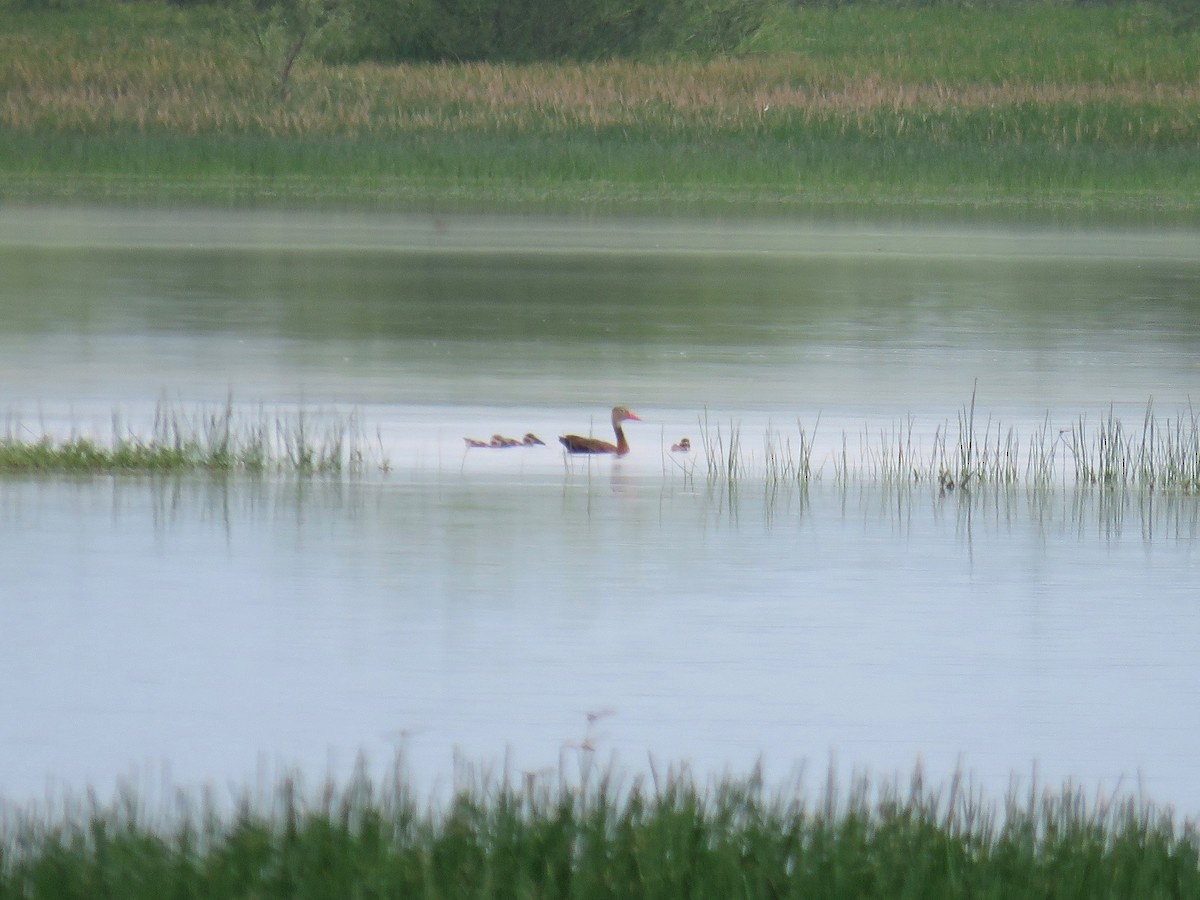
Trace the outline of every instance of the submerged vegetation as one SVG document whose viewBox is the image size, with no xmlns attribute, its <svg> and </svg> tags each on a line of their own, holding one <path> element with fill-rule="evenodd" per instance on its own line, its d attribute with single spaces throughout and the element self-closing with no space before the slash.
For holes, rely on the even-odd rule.
<svg viewBox="0 0 1200 900">
<path fill-rule="evenodd" d="M 1200 895 L 1200 838 L 1195 825 L 1138 797 L 1097 795 L 1092 801 L 1079 786 L 1011 788 L 1001 806 L 989 801 L 960 774 L 941 789 L 927 785 L 919 766 L 909 783 L 873 783 L 861 774 L 845 789 L 832 770 L 822 790 L 767 790 L 760 772 L 701 785 L 684 769 L 622 784 L 614 773 L 585 762 L 577 776 L 527 774 L 520 778 L 461 774 L 449 802 L 422 803 L 400 771 L 376 784 L 361 765 L 347 783 L 328 782 L 311 794 L 297 775 L 284 778 L 267 801 L 244 793 L 231 816 L 214 796 L 179 793 L 157 813 L 131 788 L 106 805 L 94 795 L 66 801 L 58 812 L 6 809 L 0 819 L 0 897 L 13 898 L 287 897 L 714 897 L 981 898 L 1183 897 Z"/>
<path fill-rule="evenodd" d="M 6 201 L 47 199 L 407 205 L 415 203 L 660 204 L 748 203 L 760 208 L 834 204 L 1137 211 L 1152 217 L 1194 218 L 1200 207 L 1200 29 L 1181 28 L 1164 3 L 878 3 L 775 5 L 731 50 L 716 55 L 662 52 L 579 62 L 338 62 L 334 29 L 293 58 L 287 49 L 269 61 L 221 5 L 136 2 L 26 4 L 0 2 L 0 163 Z"/>
</svg>

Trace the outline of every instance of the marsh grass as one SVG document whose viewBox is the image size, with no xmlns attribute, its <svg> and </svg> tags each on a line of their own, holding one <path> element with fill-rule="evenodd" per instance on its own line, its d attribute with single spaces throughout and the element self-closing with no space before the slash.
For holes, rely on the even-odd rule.
<svg viewBox="0 0 1200 900">
<path fill-rule="evenodd" d="M 13 898 L 290 897 L 704 897 L 807 896 L 869 898 L 1049 897 L 1062 898 L 1196 896 L 1200 889 L 1200 839 L 1194 824 L 1137 796 L 1088 794 L 1080 786 L 1013 785 L 1000 804 L 989 800 L 960 773 L 943 786 L 929 785 L 919 765 L 909 779 L 874 782 L 863 773 L 845 783 L 831 767 L 822 787 L 810 791 L 801 776 L 785 786 L 768 788 L 761 769 L 700 783 L 685 766 L 630 778 L 593 760 L 594 748 L 583 748 L 578 769 L 560 764 L 559 771 L 518 773 L 458 765 L 450 797 L 422 802 L 397 763 L 391 774 L 375 781 L 362 762 L 347 781 L 328 780 L 310 790 L 299 773 L 243 793 L 229 807 L 210 791 L 198 796 L 180 790 L 157 807 L 129 786 L 105 803 L 92 792 L 48 810 L 5 808 L 0 820 L 0 897 Z"/>
<path fill-rule="evenodd" d="M 723 429 L 720 423 L 711 423 L 706 411 L 699 422 L 703 452 L 709 478 L 722 478 L 730 482 L 735 482 L 742 476 L 750 471 L 751 463 L 742 453 L 740 427 L 732 421 Z"/>
<path fill-rule="evenodd" d="M 888 203 L 1138 205 L 1195 211 L 1200 191 L 1195 155 L 1200 143 L 1200 33 L 1177 33 L 1144 5 L 1025 3 L 991 6 L 855 4 L 789 10 L 734 55 L 713 59 L 679 57 L 572 64 L 480 64 L 324 65 L 314 59 L 296 65 L 284 103 L 272 79 L 211 8 L 100 3 L 53 14 L 0 5 L 0 161 L 8 196 L 198 196 L 228 202 L 256 197 L 385 202 L 419 198 L 725 200 Z"/>
<path fill-rule="evenodd" d="M 1200 415 L 1190 408 L 1172 417 L 1159 417 L 1150 400 L 1137 427 L 1127 427 L 1112 408 L 1094 424 L 1082 415 L 1068 427 L 1056 428 L 1048 415 L 1027 437 L 989 416 L 978 424 L 974 394 L 957 415 L 957 431 L 946 421 L 935 428 L 930 445 L 922 445 L 913 416 L 876 431 L 857 434 L 858 454 L 851 453 L 851 435 L 842 432 L 839 449 L 816 459 L 819 416 L 810 428 L 799 419 L 792 433 L 768 425 L 759 451 L 745 442 L 740 423 L 715 421 L 706 410 L 699 419 L 699 454 L 681 459 L 663 451 L 663 473 L 694 481 L 697 474 L 732 491 L 751 478 L 777 490 L 821 480 L 829 467 L 836 483 L 935 484 L 943 491 L 968 490 L 981 486 L 1053 488 L 1056 484 L 1123 489 L 1200 492 Z M 64 437 L 30 427 L 10 413 L 0 436 L 0 472 L 165 472 L 193 470 L 256 473 L 271 471 L 326 474 L 375 468 L 387 472 L 394 466 L 381 435 L 369 441 L 356 411 L 244 408 L 229 400 L 221 406 L 189 408 L 160 401 L 148 432 L 137 433 L 114 414 L 106 440 L 73 430 Z"/>
<path fill-rule="evenodd" d="M 302 474 L 323 474 L 359 470 L 370 464 L 367 444 L 356 413 L 300 409 L 270 413 L 262 406 L 252 411 L 241 410 L 229 399 L 223 406 L 187 408 L 159 401 L 149 433 L 139 434 L 124 425 L 118 413 L 113 415 L 110 435 L 105 439 L 73 432 L 64 438 L 32 431 L 11 414 L 0 440 L 0 471 L 88 473 L 109 472 L 167 472 L 196 471 L 260 473 L 270 471 L 290 471 Z M 386 469 L 385 458 L 379 464 Z"/>
<path fill-rule="evenodd" d="M 1051 488 L 1057 484 L 1143 490 L 1169 490 L 1192 494 L 1200 492 L 1200 415 L 1190 408 L 1172 417 L 1160 417 L 1149 400 L 1138 427 L 1128 427 L 1111 408 L 1094 425 L 1082 415 L 1068 427 L 1056 428 L 1048 416 L 1024 438 L 1016 428 L 988 417 L 977 423 L 975 393 L 956 416 L 957 428 L 945 422 L 935 428 L 930 445 L 922 445 L 912 416 L 877 430 L 857 434 L 858 454 L 851 452 L 852 436 L 843 431 L 838 449 L 814 462 L 816 425 L 810 432 L 798 421 L 796 436 L 785 436 L 769 427 L 764 437 L 764 453 L 760 456 L 745 450 L 740 426 L 732 421 L 726 426 L 713 425 L 706 411 L 699 421 L 705 473 L 710 482 L 739 482 L 751 477 L 773 487 L 789 484 L 805 485 L 824 476 L 827 464 L 836 482 L 866 481 L 887 484 L 936 484 L 942 491 L 967 490 L 982 486 Z"/>
<path fill-rule="evenodd" d="M 1147 406 L 1140 429 L 1128 428 L 1111 410 L 1093 426 L 1089 426 L 1086 417 L 1081 417 L 1070 429 L 1065 438 L 1075 469 L 1077 481 L 1084 484 L 1112 487 L 1134 486 L 1147 489 L 1181 488 L 1193 492 L 1200 490 L 1200 419 L 1192 408 L 1172 418 L 1158 419 L 1150 402 Z"/>
</svg>

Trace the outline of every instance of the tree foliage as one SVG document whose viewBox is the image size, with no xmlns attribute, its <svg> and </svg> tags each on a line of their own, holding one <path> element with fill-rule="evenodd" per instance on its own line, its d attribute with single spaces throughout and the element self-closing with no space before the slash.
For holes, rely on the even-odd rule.
<svg viewBox="0 0 1200 900">
<path fill-rule="evenodd" d="M 274 74 L 280 99 L 285 101 L 289 95 L 291 74 L 296 61 L 323 33 L 343 15 L 346 8 L 345 0 L 224 0 L 230 11 L 233 25 L 248 36 L 256 51 Z"/>
<path fill-rule="evenodd" d="M 494 61 L 575 60 L 634 56 L 650 52 L 688 52 L 704 54 L 728 52 L 761 26 L 769 9 L 780 0 L 346 0 L 347 28 L 324 44 L 324 52 L 333 59 Z"/>
</svg>

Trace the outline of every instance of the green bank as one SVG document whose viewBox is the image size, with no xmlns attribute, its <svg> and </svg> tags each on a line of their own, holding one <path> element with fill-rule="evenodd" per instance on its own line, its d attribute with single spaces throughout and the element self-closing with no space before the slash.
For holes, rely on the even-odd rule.
<svg viewBox="0 0 1200 900">
<path fill-rule="evenodd" d="M 282 92 L 279 58 L 252 42 L 232 11 L 217 5 L 175 6 L 153 0 L 76 5 L 11 3 L 0 7 L 0 196 L 6 202 L 101 202 L 314 205 L 396 208 L 514 207 L 673 210 L 931 209 L 1046 216 L 1116 215 L 1157 222 L 1196 222 L 1200 203 L 1200 30 L 1183 26 L 1167 5 L 1139 3 L 847 4 L 773 8 L 761 27 L 725 54 L 658 53 L 578 62 L 337 62 L 317 44 L 297 58 Z"/>
</svg>

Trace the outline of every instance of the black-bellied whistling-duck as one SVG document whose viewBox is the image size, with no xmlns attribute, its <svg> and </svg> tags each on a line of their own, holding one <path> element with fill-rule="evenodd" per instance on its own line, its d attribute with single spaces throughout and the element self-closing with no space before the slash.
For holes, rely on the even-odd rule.
<svg viewBox="0 0 1200 900">
<path fill-rule="evenodd" d="M 544 442 L 532 433 L 526 433 L 523 438 L 521 443 L 525 446 L 532 446 L 536 445 L 540 446 L 544 446 Z"/>
<path fill-rule="evenodd" d="M 504 448 L 520 446 L 522 442 L 514 438 L 508 438 L 498 434 L 493 434 L 491 441 L 490 446 L 497 448 Z"/>
<path fill-rule="evenodd" d="M 641 421 L 638 416 L 622 405 L 612 408 L 611 421 L 618 443 L 614 444 L 596 438 L 573 435 L 560 436 L 559 440 L 569 453 L 590 454 L 615 454 L 619 456 L 627 454 L 630 448 L 620 423 L 628 420 Z"/>
<path fill-rule="evenodd" d="M 683 453 L 690 452 L 691 448 L 690 438 L 684 437 L 676 444 L 672 445 L 671 450 L 673 452 L 681 452 Z"/>
<path fill-rule="evenodd" d="M 486 448 L 491 446 L 488 442 L 468 437 L 465 437 L 464 440 L 468 448 Z"/>
</svg>

